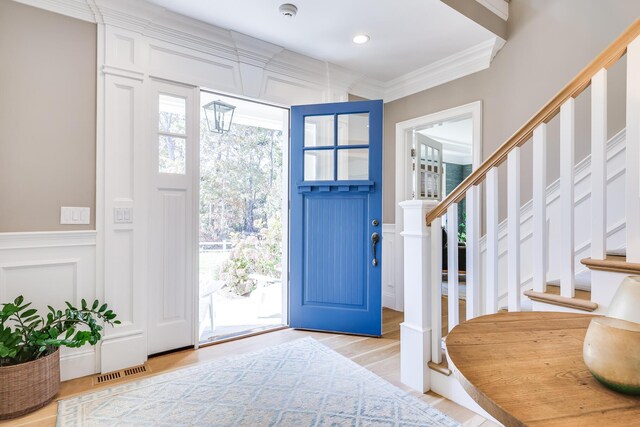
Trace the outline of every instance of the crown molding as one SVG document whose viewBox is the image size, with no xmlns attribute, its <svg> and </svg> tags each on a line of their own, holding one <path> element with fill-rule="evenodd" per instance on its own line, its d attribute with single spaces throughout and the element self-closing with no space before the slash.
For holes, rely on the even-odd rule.
<svg viewBox="0 0 640 427">
<path fill-rule="evenodd" d="M 375 88 L 382 89 L 383 98 L 385 102 L 390 102 L 428 89 L 488 68 L 496 54 L 504 46 L 505 41 L 497 36 L 486 41 L 460 52 L 394 79 L 387 82 L 382 82 L 371 79 L 365 79 L 350 88 L 353 94 L 366 97 L 365 93 Z"/>
<path fill-rule="evenodd" d="M 221 28 L 169 11 L 162 7 L 143 1 L 119 0 L 12 0 L 25 4 L 86 21 L 122 28 L 158 40 L 224 59 L 261 68 L 268 72 L 287 75 L 297 79 L 344 90 L 367 99 L 383 99 L 386 103 L 488 68 L 494 56 L 505 43 L 503 39 L 496 37 L 390 81 L 382 82 L 332 64 L 290 51 L 282 47 L 239 33 Z M 493 2 L 505 0 L 482 0 Z"/>
<path fill-rule="evenodd" d="M 416 70 L 389 81 L 385 93 L 385 101 L 389 102 L 442 84 L 487 68 L 490 66 L 495 43 L 498 38 L 495 37 L 477 45 Z"/>
</svg>

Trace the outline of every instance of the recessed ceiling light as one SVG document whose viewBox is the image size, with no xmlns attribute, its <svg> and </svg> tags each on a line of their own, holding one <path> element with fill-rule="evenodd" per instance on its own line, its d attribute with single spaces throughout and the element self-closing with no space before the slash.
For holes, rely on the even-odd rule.
<svg viewBox="0 0 640 427">
<path fill-rule="evenodd" d="M 359 34 L 353 37 L 353 42 L 357 44 L 363 44 L 369 41 L 370 39 L 370 37 L 368 35 L 364 34 Z"/>
</svg>

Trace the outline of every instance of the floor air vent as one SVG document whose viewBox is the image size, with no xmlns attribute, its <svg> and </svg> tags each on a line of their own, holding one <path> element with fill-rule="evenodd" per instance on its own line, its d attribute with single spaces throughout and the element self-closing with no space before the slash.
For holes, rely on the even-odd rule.
<svg viewBox="0 0 640 427">
<path fill-rule="evenodd" d="M 97 385 L 127 377 L 146 373 L 151 371 L 146 364 L 129 368 L 100 375 L 94 377 L 94 385 Z"/>
<path fill-rule="evenodd" d="M 115 372 L 113 372 L 105 374 L 100 375 L 95 378 L 95 383 L 97 384 L 101 384 L 105 382 L 112 381 L 121 378 L 120 370 Z"/>
<path fill-rule="evenodd" d="M 134 367 L 125 369 L 123 372 L 125 377 L 128 376 L 139 374 L 147 372 L 147 368 L 146 365 L 141 365 Z"/>
</svg>

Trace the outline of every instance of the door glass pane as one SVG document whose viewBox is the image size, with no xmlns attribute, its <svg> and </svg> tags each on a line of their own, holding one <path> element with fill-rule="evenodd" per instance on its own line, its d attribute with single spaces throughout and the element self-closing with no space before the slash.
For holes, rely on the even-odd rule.
<svg viewBox="0 0 640 427">
<path fill-rule="evenodd" d="M 186 99 L 169 95 L 159 94 L 159 131 L 162 132 L 186 135 Z"/>
<path fill-rule="evenodd" d="M 178 174 L 185 174 L 186 171 L 185 166 L 186 138 L 161 135 L 159 137 L 159 173 Z"/>
<path fill-rule="evenodd" d="M 304 146 L 306 147 L 323 146 L 334 146 L 334 115 L 325 115 L 323 116 L 305 116 L 305 129 Z"/>
<path fill-rule="evenodd" d="M 360 113 L 358 114 L 347 114 L 338 116 L 338 145 L 369 145 L 369 113 Z"/>
<path fill-rule="evenodd" d="M 369 149 L 343 149 L 338 151 L 338 180 L 368 180 L 369 158 Z"/>
<path fill-rule="evenodd" d="M 320 150 L 306 151 L 304 154 L 304 181 L 319 181 L 334 180 L 334 159 L 333 161 L 334 151 L 331 149 L 327 150 Z"/>
</svg>

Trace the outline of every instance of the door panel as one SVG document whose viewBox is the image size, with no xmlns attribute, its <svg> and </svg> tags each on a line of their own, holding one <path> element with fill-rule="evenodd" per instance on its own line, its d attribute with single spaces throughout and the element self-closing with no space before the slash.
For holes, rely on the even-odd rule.
<svg viewBox="0 0 640 427">
<path fill-rule="evenodd" d="M 382 101 L 358 102 L 314 105 L 292 107 L 291 214 L 291 240 L 290 323 L 292 327 L 379 336 L 381 332 L 381 246 L 382 224 Z M 375 248 L 372 239 L 374 232 L 377 237 Z"/>
<path fill-rule="evenodd" d="M 197 190 L 197 150 L 198 118 L 195 108 L 197 91 L 193 88 L 154 80 L 152 84 L 154 106 L 152 118 L 152 184 L 150 230 L 150 246 L 148 354 L 151 354 L 194 345 L 194 264 L 193 247 L 198 244 L 194 216 L 198 211 L 194 196 Z"/>
</svg>

